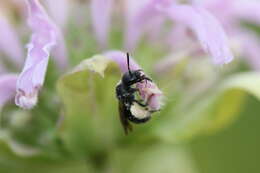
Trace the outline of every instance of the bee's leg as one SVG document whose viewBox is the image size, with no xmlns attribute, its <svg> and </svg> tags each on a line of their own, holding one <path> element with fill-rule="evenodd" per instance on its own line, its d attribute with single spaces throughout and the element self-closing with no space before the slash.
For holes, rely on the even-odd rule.
<svg viewBox="0 0 260 173">
<path fill-rule="evenodd" d="M 149 105 L 146 103 L 144 104 L 137 100 L 132 100 L 135 102 L 139 105 L 143 107 L 147 107 Z"/>
<path fill-rule="evenodd" d="M 130 112 L 126 110 L 128 109 L 124 109 L 124 107 L 122 110 L 122 107 L 119 107 L 120 116 L 120 120 L 124 130 L 126 136 L 129 132 L 133 131 L 132 130 L 132 126 L 128 120 L 129 115 L 132 115 L 128 113 Z"/>
<path fill-rule="evenodd" d="M 134 93 L 140 90 L 137 88 L 131 88 L 129 92 Z"/>
<path fill-rule="evenodd" d="M 160 109 L 156 110 L 149 110 L 150 113 L 154 113 L 160 111 Z"/>
<path fill-rule="evenodd" d="M 148 77 L 144 75 L 140 77 L 142 78 L 140 79 L 152 82 L 152 81 L 153 80 Z"/>
<path fill-rule="evenodd" d="M 126 135 L 128 135 L 129 132 L 133 131 L 133 127 L 132 126 L 127 119 L 126 122 L 124 122 L 123 126 L 125 134 Z"/>
<path fill-rule="evenodd" d="M 153 82 L 151 81 L 153 80 L 144 75 L 142 75 L 142 76 L 134 81 L 133 80 L 133 84 L 135 84 L 139 82 L 143 82 L 141 81 L 146 80 L 146 82 L 149 81 Z"/>
</svg>

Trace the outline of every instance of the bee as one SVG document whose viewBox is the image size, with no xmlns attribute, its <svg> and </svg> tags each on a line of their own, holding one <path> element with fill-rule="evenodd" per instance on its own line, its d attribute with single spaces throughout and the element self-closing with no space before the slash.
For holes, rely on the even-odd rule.
<svg viewBox="0 0 260 173">
<path fill-rule="evenodd" d="M 116 89 L 116 96 L 119 102 L 119 110 L 120 120 L 126 135 L 127 135 L 129 131 L 132 131 L 132 126 L 130 122 L 137 124 L 144 123 L 151 119 L 151 113 L 155 112 L 156 111 L 149 110 L 148 105 L 147 103 L 143 103 L 143 101 L 141 100 L 137 100 L 135 93 L 139 91 L 138 90 L 135 85 L 139 82 L 148 81 L 153 81 L 145 75 L 142 71 L 141 69 L 137 70 L 130 70 L 129 59 L 129 53 L 127 53 L 127 64 L 128 70 L 127 72 L 123 74 L 121 81 L 117 84 Z"/>
</svg>

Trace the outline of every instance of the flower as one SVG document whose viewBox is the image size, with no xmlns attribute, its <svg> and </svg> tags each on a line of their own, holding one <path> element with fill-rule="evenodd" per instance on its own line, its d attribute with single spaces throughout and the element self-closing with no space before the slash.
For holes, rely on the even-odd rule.
<svg viewBox="0 0 260 173">
<path fill-rule="evenodd" d="M 41 5 L 38 0 L 28 0 L 27 3 L 28 3 L 29 13 L 28 23 L 31 28 L 33 32 L 30 43 L 27 45 L 28 49 L 27 58 L 23 69 L 17 80 L 17 95 L 16 93 L 15 103 L 19 106 L 26 109 L 30 109 L 37 103 L 38 93 L 41 88 L 43 84 L 48 63 L 51 49 L 57 44 L 57 40 L 60 35 L 59 31 L 57 27 L 51 20 Z"/>
<path fill-rule="evenodd" d="M 96 35 L 97 40 L 100 46 L 102 47 L 106 47 L 107 45 L 108 34 L 110 26 L 111 15 L 112 11 L 113 0 L 92 0 L 90 5 L 91 9 L 91 14 L 93 25 L 94 32 Z"/>
<path fill-rule="evenodd" d="M 4 60 L 1 68 L 0 85 L 0 107 L 12 100 L 17 91 L 15 103 L 22 108 L 33 110 L 22 110 L 13 106 L 7 106 L 2 109 L 3 127 L 6 137 L 1 139 L 2 128 L 0 131 L 0 138 L 15 154 L 25 156 L 44 156 L 46 160 L 61 160 L 70 163 L 76 161 L 90 168 L 89 172 L 97 172 L 97 168 L 105 172 L 124 172 L 125 168 L 120 165 L 147 165 L 141 159 L 137 161 L 133 160 L 140 151 L 153 150 L 152 144 L 160 150 L 160 145 L 174 146 L 204 132 L 213 132 L 228 126 L 235 118 L 244 100 L 244 93 L 249 93 L 259 98 L 259 74 L 252 72 L 244 73 L 235 65 L 241 63 L 238 58 L 235 63 L 229 64 L 234 58 L 230 46 L 236 33 L 231 32 L 228 26 L 232 26 L 234 30 L 241 31 L 237 24 L 240 19 L 221 17 L 216 14 L 228 15 L 234 14 L 201 4 L 168 0 L 135 0 L 115 1 L 111 0 L 71 1 L 49 1 L 28 0 L 27 5 L 29 13 L 28 23 L 32 33 L 30 41 L 27 47 L 27 56 L 25 65 L 20 75 L 7 73 L 11 72 Z M 136 125 L 132 134 L 125 138 L 119 119 L 118 102 L 115 89 L 123 74 L 128 71 L 126 52 L 131 53 L 130 64 L 130 70 L 137 70 L 142 69 L 142 74 L 149 77 L 153 81 L 145 80 L 136 84 L 137 91 L 135 96 L 148 105 L 149 111 L 154 112 L 152 119 L 145 124 Z M 17 34 L 7 14 L 6 20 L 19 44 L 18 35 L 26 31 L 17 27 Z M 241 32 L 237 35 L 246 40 L 258 42 L 254 35 L 249 36 L 249 32 L 245 29 L 242 37 Z M 115 163 L 116 153 L 124 154 L 130 158 Z M 19 146 L 20 153 L 10 144 L 10 140 Z M 162 159 L 157 154 L 149 154 L 149 158 Z M 248 49 L 253 49 L 256 53 L 257 48 L 247 43 Z M 148 164 L 152 171 L 158 163 Z M 159 165 L 172 172 L 163 162 Z M 24 24 L 23 18 L 18 18 L 17 23 Z M 60 4 L 62 9 L 58 10 L 54 4 Z M 10 53 L 11 46 L 5 45 Z M 27 119 L 21 122 L 19 116 Z M 169 160 L 174 160 L 173 156 L 180 157 L 173 154 Z M 6 55 L 6 51 L 0 50 Z"/>
<path fill-rule="evenodd" d="M 136 12 L 135 16 L 128 21 L 130 30 L 128 30 L 129 40 L 130 49 L 137 41 L 137 39 L 142 31 L 144 26 L 152 19 L 150 18 L 158 17 L 158 15 L 163 15 L 168 17 L 175 22 L 187 25 L 196 35 L 202 46 L 205 51 L 210 53 L 213 57 L 213 62 L 216 64 L 224 64 L 228 63 L 233 60 L 233 55 L 230 50 L 228 40 L 226 35 L 221 25 L 214 16 L 210 14 L 207 10 L 201 7 L 194 5 L 181 5 L 173 3 L 167 0 L 161 1 L 156 0 L 152 0 L 147 3 L 141 7 L 139 7 L 139 11 Z"/>
<path fill-rule="evenodd" d="M 56 1 L 50 0 L 46 0 L 46 3 L 48 8 L 50 12 L 50 14 L 54 19 L 54 20 L 60 27 L 65 29 L 68 22 L 68 20 L 70 13 L 70 6 L 72 5 L 70 1 L 68 0 L 54 0 Z M 58 11 L 56 7 L 59 7 L 59 9 Z"/>
<path fill-rule="evenodd" d="M 0 110 L 6 103 L 7 102 L 9 101 L 13 98 L 15 94 L 15 86 L 17 79 L 17 75 L 13 74 L 8 74 L 6 75 L 2 75 L 0 79 Z"/>
<path fill-rule="evenodd" d="M 203 7 L 195 4 L 181 4 L 168 0 L 161 1 L 157 0 L 136 1 L 125 1 L 125 20 L 124 43 L 125 49 L 133 51 L 137 50 L 138 43 L 146 32 L 151 35 L 155 35 L 160 36 L 159 31 L 165 27 L 164 22 L 168 21 L 175 23 L 176 27 L 183 31 L 189 28 L 198 39 L 204 51 L 208 52 L 213 58 L 214 64 L 225 64 L 230 62 L 233 58 L 229 45 L 227 37 L 221 25 L 213 15 Z M 70 14 L 69 9 L 73 9 L 73 5 L 69 8 L 67 1 L 63 3 L 59 1 L 54 3 L 61 3 L 63 9 L 59 14 L 54 8 L 53 2 L 47 1 L 47 7 L 50 7 L 46 11 L 38 0 L 27 0 L 27 10 L 29 11 L 28 20 L 28 24 L 32 32 L 31 38 L 27 48 L 27 58 L 23 69 L 17 79 L 16 86 L 16 90 L 15 103 L 22 108 L 29 109 L 33 108 L 37 104 L 39 92 L 43 86 L 51 52 L 54 56 L 54 59 L 59 68 L 58 69 L 66 70 L 68 66 L 67 55 L 65 43 L 61 30 L 54 22 L 48 14 L 48 10 L 63 29 L 64 32 L 72 32 L 66 29 L 66 24 L 69 20 Z M 123 6 L 117 4 L 112 0 L 92 0 L 89 5 L 90 12 L 88 18 L 90 17 L 94 35 L 98 43 L 96 53 L 102 49 L 105 53 L 101 54 L 119 65 L 122 73 L 127 72 L 127 65 L 125 61 L 125 53 L 122 51 L 113 51 L 108 49 L 111 43 L 109 36 L 110 30 L 114 29 L 112 24 L 113 10 L 116 6 L 120 8 Z M 153 81 L 145 81 L 137 84 L 140 97 L 147 103 L 151 111 L 161 110 L 163 93 Z M 139 65 L 131 58 L 129 67 L 133 70 L 141 69 Z M 157 29 L 152 30 L 148 30 L 148 26 L 159 25 Z M 162 51 L 171 51 L 164 47 Z M 16 40 L 18 36 L 11 36 Z M 77 46 L 74 51 L 79 50 Z M 18 45 L 18 41 L 14 41 Z M 91 42 L 91 37 L 88 41 Z M 6 30 L 11 31 L 11 29 Z"/>
<path fill-rule="evenodd" d="M 15 30 L 9 22 L 7 18 L 4 14 L 1 14 L 4 12 L 0 13 L 0 38 L 1 36 L 0 45 L 0 51 L 3 52 L 11 59 L 12 63 L 16 65 L 16 67 L 20 67 L 23 62 L 23 54 L 22 47 Z"/>
<path fill-rule="evenodd" d="M 240 23 L 246 22 L 257 25 L 260 23 L 259 16 L 260 3 L 256 1 L 230 0 L 232 1 L 218 0 L 213 0 L 211 1 L 207 1 L 195 2 L 199 5 L 207 9 L 222 23 L 224 28 L 227 32 L 229 36 L 231 44 L 232 42 L 233 44 L 232 46 L 236 54 L 247 58 L 245 59 L 254 69 L 259 70 L 259 66 L 260 62 L 258 56 L 258 51 L 260 47 L 260 44 L 257 38 L 257 34 L 247 29 Z"/>
<path fill-rule="evenodd" d="M 205 51 L 210 53 L 213 57 L 213 62 L 216 64 L 225 64 L 231 62 L 233 58 L 233 56 L 229 48 L 228 43 L 227 37 L 223 29 L 217 19 L 204 9 L 200 7 L 183 5 L 177 6 L 173 5 L 165 10 L 165 13 L 174 20 L 175 20 L 188 26 L 195 32 L 202 46 Z"/>
</svg>

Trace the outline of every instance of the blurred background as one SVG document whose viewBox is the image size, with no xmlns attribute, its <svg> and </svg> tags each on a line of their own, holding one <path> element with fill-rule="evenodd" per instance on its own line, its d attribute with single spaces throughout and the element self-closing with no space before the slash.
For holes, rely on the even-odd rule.
<svg viewBox="0 0 260 173">
<path fill-rule="evenodd" d="M 260 1 L 234 0 L 201 0 L 197 1 L 179 0 L 64 0 L 0 0 L 0 149 L 0 173 L 32 172 L 69 173 L 101 172 L 112 173 L 137 173 L 142 172 L 159 173 L 231 173 L 260 172 L 260 139 L 259 135 L 260 109 L 260 56 Z M 115 95 L 115 87 L 122 74 L 116 64 L 95 61 L 96 55 L 103 57 L 112 50 L 129 52 L 132 56 L 164 93 L 161 111 L 154 114 L 150 122 L 139 125 L 133 125 L 134 131 L 126 136 L 119 120 L 117 102 Z M 32 42 L 33 34 L 44 40 L 44 34 L 52 32 L 56 33 L 56 46 L 49 50 L 50 55 L 44 85 L 36 96 L 37 104 L 31 109 L 19 108 L 14 102 L 16 81 L 23 68 L 26 59 L 30 54 L 27 44 Z M 221 59 L 223 55 L 229 55 L 229 48 L 234 56 L 234 61 Z M 106 74 L 103 79 L 98 72 Z"/>
<path fill-rule="evenodd" d="M 248 171 L 251 172 L 255 172 L 259 171 L 259 165 L 257 164 L 259 159 L 259 151 L 258 147 L 259 143 L 259 139 L 257 131 L 259 127 L 258 128 L 259 115 L 259 102 L 252 97 L 248 97 L 246 105 L 244 110 L 240 114 L 238 120 L 229 127 L 214 135 L 205 137 L 201 137 L 197 138 L 190 143 L 189 146 L 192 153 L 192 156 L 196 163 L 198 167 L 200 172 L 244 172 Z"/>
</svg>

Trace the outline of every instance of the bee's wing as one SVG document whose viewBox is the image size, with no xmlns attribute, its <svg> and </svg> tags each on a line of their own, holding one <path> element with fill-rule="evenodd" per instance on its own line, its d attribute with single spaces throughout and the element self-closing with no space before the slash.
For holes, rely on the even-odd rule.
<svg viewBox="0 0 260 173">
<path fill-rule="evenodd" d="M 123 127 L 126 135 L 127 135 L 129 131 L 132 131 L 132 127 L 127 118 L 127 114 L 128 112 L 124 104 L 120 101 L 119 102 L 119 110 L 120 120 Z"/>
</svg>

